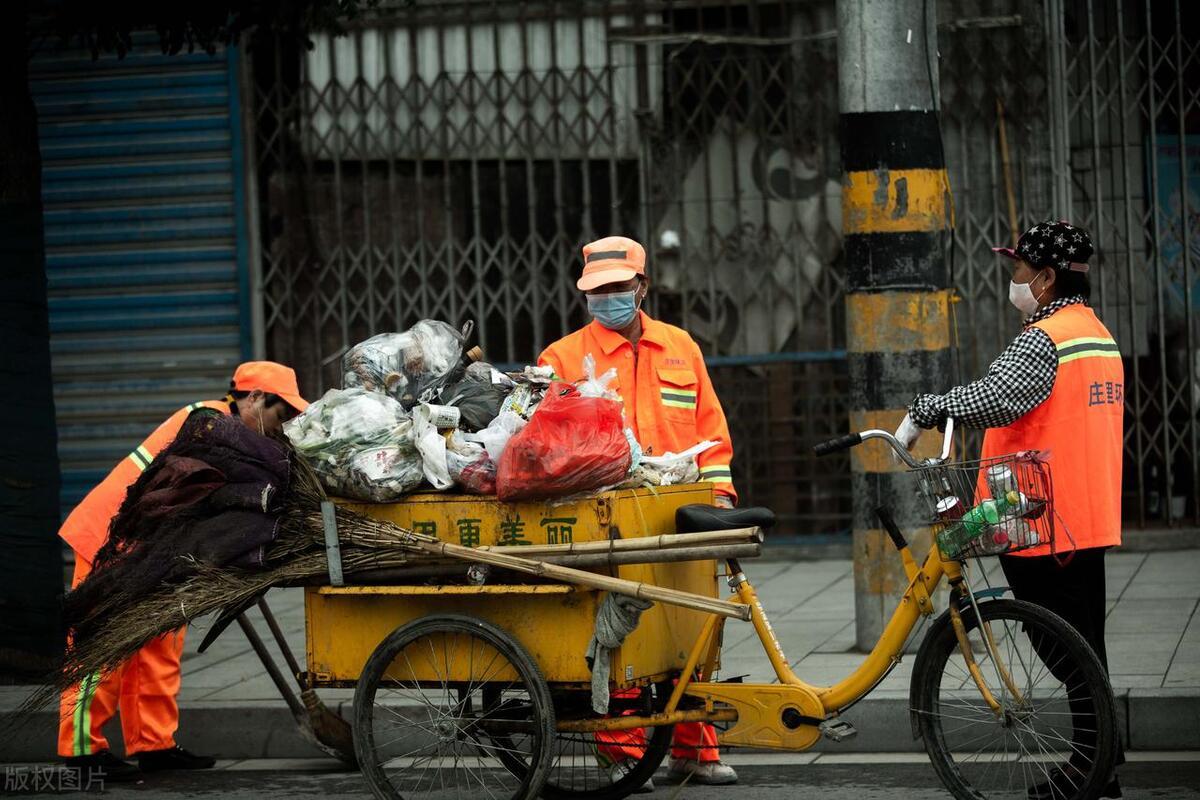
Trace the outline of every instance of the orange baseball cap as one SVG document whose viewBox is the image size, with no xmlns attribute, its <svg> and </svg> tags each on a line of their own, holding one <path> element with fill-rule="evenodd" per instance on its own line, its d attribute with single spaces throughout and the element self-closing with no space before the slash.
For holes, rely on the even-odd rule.
<svg viewBox="0 0 1200 800">
<path fill-rule="evenodd" d="M 606 284 L 626 281 L 637 275 L 645 275 L 646 254 L 642 245 L 632 239 L 621 236 L 609 236 L 585 245 L 582 250 L 584 262 L 582 276 L 577 282 L 577 289 L 586 292 Z"/>
<path fill-rule="evenodd" d="M 269 361 L 253 361 L 240 364 L 233 375 L 233 389 L 239 391 L 251 391 L 256 389 L 279 396 L 298 412 L 303 412 L 310 404 L 300 395 L 295 370 L 278 363 Z"/>
</svg>

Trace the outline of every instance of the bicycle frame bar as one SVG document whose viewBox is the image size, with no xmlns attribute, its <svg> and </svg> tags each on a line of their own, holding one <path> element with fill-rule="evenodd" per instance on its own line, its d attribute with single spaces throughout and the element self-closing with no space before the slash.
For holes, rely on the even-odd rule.
<svg viewBox="0 0 1200 800">
<path fill-rule="evenodd" d="M 657 714 L 559 721 L 558 731 L 580 732 L 611 731 L 692 721 L 732 721 L 741 733 L 738 737 L 732 729 L 722 736 L 722 741 L 794 750 L 808 749 L 820 736 L 815 727 L 822 717 L 833 716 L 871 691 L 899 659 L 905 644 L 921 616 L 934 613 L 930 597 L 943 577 L 962 579 L 958 562 L 943 562 L 936 546 L 932 546 L 922 566 L 917 567 L 907 546 L 900 552 L 911 580 L 875 647 L 849 676 L 831 687 L 807 685 L 793 671 L 752 585 L 742 572 L 735 572 L 730 581 L 740 601 L 750 607 L 752 623 L 780 683 L 776 684 L 707 683 L 707 673 L 695 680 L 698 668 L 706 669 L 724 620 L 711 613 L 687 658 L 686 666 L 662 712 Z M 779 715 L 788 707 L 805 717 L 797 728 L 783 722 Z M 704 708 L 678 709 L 684 696 L 704 701 Z M 767 731 L 766 739 L 756 741 L 752 738 L 757 731 Z M 714 701 L 734 706 L 730 708 L 715 708 Z"/>
<path fill-rule="evenodd" d="M 793 671 L 752 585 L 740 571 L 731 579 L 739 600 L 751 608 L 751 621 L 780 683 L 785 686 L 794 686 L 816 694 L 826 714 L 834 714 L 859 699 L 873 689 L 899 659 L 908 638 L 922 615 L 933 614 L 930 598 L 944 576 L 957 581 L 961 576 L 958 562 L 943 562 L 937 547 L 933 546 L 921 567 L 917 567 L 906 546 L 901 552 L 909 575 L 909 584 L 875 646 L 860 665 L 845 679 L 830 687 L 815 686 L 802 681 Z M 707 647 L 715 625 L 706 625 L 687 662 L 693 669 Z M 692 670 L 688 670 L 682 676 L 665 711 L 674 712 L 680 697 L 685 694 L 691 681 Z"/>
</svg>

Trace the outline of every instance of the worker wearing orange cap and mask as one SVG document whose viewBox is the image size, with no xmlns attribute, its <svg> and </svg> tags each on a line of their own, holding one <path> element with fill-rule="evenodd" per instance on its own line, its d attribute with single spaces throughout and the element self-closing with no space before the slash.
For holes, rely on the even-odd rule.
<svg viewBox="0 0 1200 800">
<path fill-rule="evenodd" d="M 191 754 L 177 745 L 173 737 L 178 725 L 177 695 L 180 685 L 180 664 L 185 628 L 152 640 L 124 664 L 104 674 L 94 673 L 61 697 L 58 752 L 72 769 L 101 769 L 109 780 L 133 780 L 143 771 L 209 768 L 215 759 Z M 123 460 L 73 509 L 58 533 L 74 549 L 75 565 L 72 586 L 78 585 L 90 572 L 93 560 L 107 538 L 110 521 L 116 516 L 129 487 L 176 435 L 192 413 L 226 414 L 238 417 L 249 428 L 264 435 L 276 435 L 286 421 L 309 405 L 300 395 L 294 370 L 271 361 L 241 363 L 234 373 L 229 393 L 224 399 L 192 403 L 173 414 Z M 114 756 L 100 730 L 119 708 L 126 756 L 138 755 L 138 766 Z"/>
<path fill-rule="evenodd" d="M 718 444 L 697 456 L 701 479 L 713 484 L 716 505 L 732 508 L 737 498 L 731 475 L 732 447 L 726 419 L 711 382 L 699 347 L 685 331 L 654 319 L 639 309 L 650 285 L 645 273 L 646 255 L 642 244 L 625 237 L 611 235 L 583 247 L 584 268 L 576 287 L 585 293 L 593 322 L 549 346 L 541 355 L 538 363 L 553 367 L 559 378 L 572 383 L 584 378 L 583 359 L 590 354 L 595 358 L 597 375 L 616 369 L 617 379 L 613 387 L 622 397 L 626 422 L 647 453 L 681 452 L 702 441 L 712 440 Z M 695 784 L 731 784 L 738 779 L 733 769 L 719 760 L 715 730 L 708 724 L 686 723 L 676 726 L 669 777 Z M 602 755 L 613 761 L 614 781 L 623 773 L 629 759 L 639 760 L 645 749 L 640 731 L 623 734 L 596 734 Z M 650 782 L 639 789 L 651 790 Z"/>
</svg>

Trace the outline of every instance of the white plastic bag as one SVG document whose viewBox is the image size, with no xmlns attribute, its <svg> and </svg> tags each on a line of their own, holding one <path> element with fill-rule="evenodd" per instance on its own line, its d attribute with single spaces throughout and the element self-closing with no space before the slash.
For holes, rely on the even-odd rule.
<svg viewBox="0 0 1200 800">
<path fill-rule="evenodd" d="M 589 353 L 583 359 L 583 368 L 586 379 L 577 386 L 580 396 L 587 397 L 604 398 L 621 402 L 620 394 L 608 387 L 618 377 L 616 368 L 611 368 L 597 378 L 595 373 L 596 365 L 593 355 Z"/>
<path fill-rule="evenodd" d="M 498 462 L 509 440 L 512 436 L 523 428 L 527 420 L 515 411 L 506 408 L 485 428 L 475 433 L 462 434 L 463 440 L 480 444 L 494 462 Z"/>
<path fill-rule="evenodd" d="M 435 490 L 445 490 L 453 485 L 447 463 L 446 440 L 439 431 L 439 425 L 452 426 L 448 424 L 451 418 L 457 423 L 457 409 L 452 407 L 434 406 L 423 403 L 413 410 L 412 419 L 412 435 L 414 444 L 421 457 L 425 478 Z M 447 411 L 455 412 L 451 416 Z"/>
<path fill-rule="evenodd" d="M 629 479 L 621 485 L 624 489 L 645 486 L 662 486 L 688 484 L 698 482 L 700 475 L 696 456 L 716 445 L 717 441 L 704 441 L 678 454 L 669 452 L 658 456 L 642 456 L 641 460 L 631 471 Z"/>
</svg>

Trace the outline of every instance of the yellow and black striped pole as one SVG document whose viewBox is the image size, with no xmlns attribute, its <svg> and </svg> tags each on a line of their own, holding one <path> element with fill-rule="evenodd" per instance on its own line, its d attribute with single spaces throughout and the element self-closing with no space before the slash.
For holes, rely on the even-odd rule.
<svg viewBox="0 0 1200 800">
<path fill-rule="evenodd" d="M 935 3 L 918 0 L 838 0 L 839 97 L 843 178 L 843 219 L 847 273 L 847 347 L 851 386 L 850 427 L 854 432 L 877 427 L 895 431 L 915 393 L 945 389 L 951 369 L 948 274 L 943 248 L 951 214 L 937 112 Z M 864 649 L 873 646 L 906 584 L 898 556 L 875 515 L 876 506 L 886 505 L 912 540 L 922 517 L 914 482 L 894 462 L 884 445 L 872 442 L 852 450 L 853 492 L 853 533 L 857 644 Z M 913 543 L 920 556 L 929 539 L 923 533 Z M 921 448 L 933 451 L 937 437 L 926 435 Z"/>
</svg>

